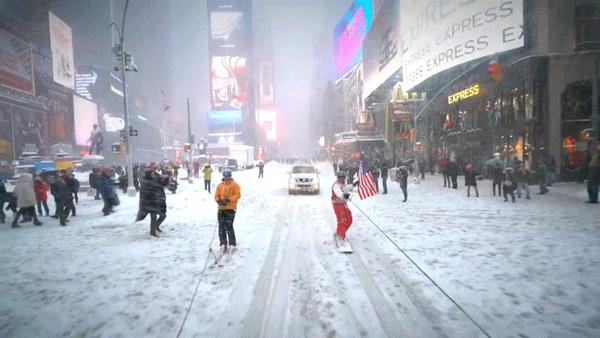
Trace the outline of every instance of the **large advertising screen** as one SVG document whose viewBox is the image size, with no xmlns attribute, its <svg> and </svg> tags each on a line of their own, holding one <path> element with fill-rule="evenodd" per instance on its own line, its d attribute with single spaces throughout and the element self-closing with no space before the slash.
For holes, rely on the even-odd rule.
<svg viewBox="0 0 600 338">
<path fill-rule="evenodd" d="M 213 56 L 211 64 L 211 98 L 213 110 L 233 110 L 240 109 L 245 105 L 248 92 L 248 78 L 246 66 L 246 59 L 242 57 L 232 56 Z"/>
<path fill-rule="evenodd" d="M 12 88 L 13 89 L 34 94 L 34 77 L 31 45 L 4 30 L 0 29 L 0 85 Z"/>
<path fill-rule="evenodd" d="M 95 102 L 87 100 L 76 95 L 73 95 L 74 126 L 75 134 L 75 141 L 77 145 L 82 146 L 90 145 L 90 138 L 93 127 L 94 124 L 98 124 L 98 110 Z"/>
<path fill-rule="evenodd" d="M 266 140 L 273 141 L 277 139 L 276 116 L 276 111 L 268 109 L 259 109 L 258 114 L 258 122 L 260 126 L 265 133 Z"/>
<path fill-rule="evenodd" d="M 214 111 L 208 111 L 208 124 L 212 126 L 213 125 L 225 125 L 238 124 L 242 122 L 242 110 L 216 110 Z"/>
<path fill-rule="evenodd" d="M 245 25 L 245 20 L 243 12 L 224 12 L 218 11 L 210 13 L 210 28 L 211 44 L 212 50 L 222 49 L 226 50 L 230 50 L 243 47 L 244 42 L 246 41 L 247 31 Z"/>
<path fill-rule="evenodd" d="M 72 36 L 71 28 L 51 12 L 49 12 L 50 39 L 50 43 L 53 62 L 53 80 L 58 83 L 68 88 L 75 89 L 75 73 Z"/>
<path fill-rule="evenodd" d="M 274 104 L 273 71 L 271 62 L 260 62 L 258 70 L 258 79 L 259 105 L 262 107 L 272 107 Z"/>
<path fill-rule="evenodd" d="M 364 55 L 363 66 L 364 87 L 363 98 L 367 97 L 402 67 L 400 28 L 400 8 L 399 1 L 395 0 L 385 0 L 374 22 L 363 43 L 363 51 Z"/>
<path fill-rule="evenodd" d="M 493 0 L 479 1 L 447 0 L 443 2 L 431 1 L 427 2 L 415 1 L 400 1 L 401 20 L 403 79 L 405 89 L 409 90 L 431 76 L 457 65 L 485 56 L 524 46 L 523 5 L 523 0 Z"/>
<path fill-rule="evenodd" d="M 48 97 L 51 110 L 49 130 L 49 139 L 52 144 L 61 143 L 71 143 L 72 139 L 72 134 L 67 131 L 72 129 L 71 128 L 72 121 L 70 111 L 70 99 L 68 95 L 57 91 L 49 90 L 48 93 Z"/>
<path fill-rule="evenodd" d="M 334 70 L 336 79 L 340 78 L 355 66 L 362 61 L 362 44 L 367 34 L 371 27 L 373 19 L 373 0 L 355 0 L 351 7 L 342 17 L 335 27 L 334 32 Z"/>
</svg>

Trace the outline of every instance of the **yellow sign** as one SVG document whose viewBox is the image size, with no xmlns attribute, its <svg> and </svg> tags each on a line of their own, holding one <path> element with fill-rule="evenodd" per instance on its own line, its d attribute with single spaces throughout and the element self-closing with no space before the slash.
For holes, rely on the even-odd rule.
<svg viewBox="0 0 600 338">
<path fill-rule="evenodd" d="M 55 161 L 55 166 L 56 170 L 72 170 L 74 169 L 74 165 L 73 160 L 65 159 L 58 159 L 56 160 Z"/>
<path fill-rule="evenodd" d="M 479 84 L 475 84 L 465 89 L 453 94 L 448 96 L 448 104 L 451 104 L 456 103 L 460 101 L 465 100 L 471 97 L 476 96 L 480 93 L 480 88 Z"/>
</svg>

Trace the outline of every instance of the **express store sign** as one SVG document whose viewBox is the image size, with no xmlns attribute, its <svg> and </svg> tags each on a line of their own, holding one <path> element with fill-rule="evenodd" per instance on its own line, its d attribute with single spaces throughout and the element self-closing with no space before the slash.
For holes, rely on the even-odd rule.
<svg viewBox="0 0 600 338">
<path fill-rule="evenodd" d="M 448 104 L 453 104 L 470 98 L 476 96 L 480 94 L 480 85 L 478 84 L 474 84 L 462 90 L 452 94 L 448 96 Z"/>
</svg>

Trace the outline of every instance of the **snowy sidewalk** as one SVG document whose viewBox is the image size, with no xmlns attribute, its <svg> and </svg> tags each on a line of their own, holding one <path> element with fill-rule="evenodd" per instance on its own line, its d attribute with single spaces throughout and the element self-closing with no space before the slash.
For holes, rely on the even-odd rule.
<svg viewBox="0 0 600 338">
<path fill-rule="evenodd" d="M 491 196 L 491 181 L 478 181 L 481 197 L 467 197 L 463 178 L 459 177 L 458 190 L 443 188 L 442 175 L 428 176 L 418 184 L 409 184 L 409 203 L 401 203 L 401 192 L 397 184 L 391 183 L 390 195 L 380 195 L 356 203 L 402 247 L 494 337 L 526 336 L 531 337 L 585 337 L 600 336 L 600 215 L 600 207 L 584 203 L 585 197 L 584 186 L 576 183 L 555 184 L 548 195 L 537 195 L 538 186 L 532 187 L 531 200 L 517 199 L 517 203 L 505 202 L 503 198 Z M 373 229 L 364 216 L 355 210 L 355 220 L 358 236 L 379 236 L 381 249 L 397 257 L 398 251 Z M 405 270 L 413 270 L 412 277 L 440 307 L 453 308 L 445 302 L 440 292 L 431 287 L 430 283 L 404 259 Z"/>
</svg>

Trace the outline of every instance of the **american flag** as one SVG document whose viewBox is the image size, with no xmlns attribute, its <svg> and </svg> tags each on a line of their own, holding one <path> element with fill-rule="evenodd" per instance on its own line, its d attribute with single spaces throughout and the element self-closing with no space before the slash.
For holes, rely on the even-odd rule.
<svg viewBox="0 0 600 338">
<path fill-rule="evenodd" d="M 359 181 L 358 186 L 358 195 L 361 200 L 367 198 L 376 194 L 376 188 L 373 175 L 368 169 L 366 161 L 367 160 L 361 159 L 359 169 L 358 177 Z"/>
</svg>

